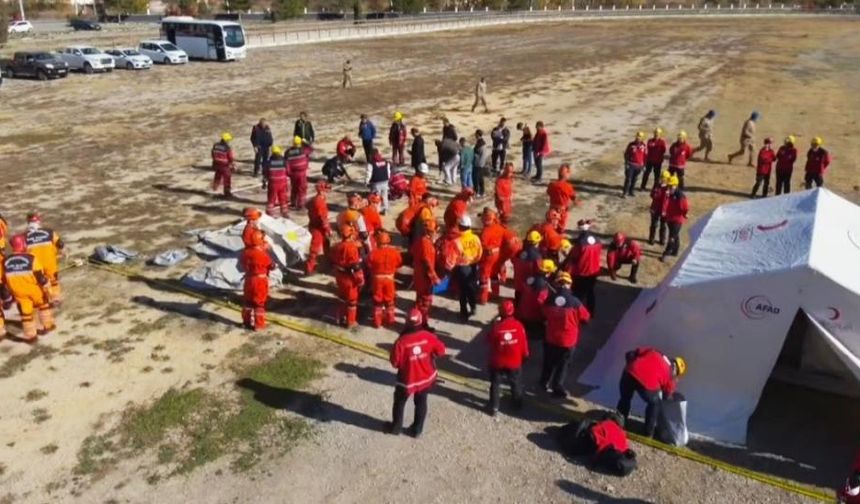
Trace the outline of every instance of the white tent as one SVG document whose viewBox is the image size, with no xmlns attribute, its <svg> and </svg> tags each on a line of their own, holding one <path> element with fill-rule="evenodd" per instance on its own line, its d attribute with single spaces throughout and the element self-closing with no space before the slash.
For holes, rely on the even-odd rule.
<svg viewBox="0 0 860 504">
<path fill-rule="evenodd" d="M 688 399 L 688 424 L 692 432 L 723 441 L 745 443 L 748 421 L 754 411 L 799 309 L 807 315 L 817 334 L 850 372 L 855 387 L 860 374 L 860 208 L 823 188 L 784 196 L 723 205 L 699 220 L 690 230 L 691 245 L 666 278 L 655 288 L 642 291 L 579 381 L 595 387 L 585 398 L 614 408 L 626 351 L 639 346 L 653 346 L 668 354 L 686 357 L 689 373 L 679 382 L 679 389 Z"/>
</svg>

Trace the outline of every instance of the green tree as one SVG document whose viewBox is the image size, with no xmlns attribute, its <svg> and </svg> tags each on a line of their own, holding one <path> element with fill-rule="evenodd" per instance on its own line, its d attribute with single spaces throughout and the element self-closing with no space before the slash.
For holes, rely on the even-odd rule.
<svg viewBox="0 0 860 504">
<path fill-rule="evenodd" d="M 354 20 L 357 20 L 361 19 L 362 15 L 363 6 L 360 0 L 353 0 L 352 7 Z"/>
<path fill-rule="evenodd" d="M 124 13 L 145 13 L 149 5 L 149 0 L 105 0 L 101 3 L 105 13 L 114 15 Z"/>
<path fill-rule="evenodd" d="M 393 6 L 394 10 L 400 12 L 413 14 L 422 12 L 423 8 L 425 4 L 424 0 L 393 0 Z"/>
<path fill-rule="evenodd" d="M 305 2 L 304 0 L 273 0 L 272 9 L 273 14 L 276 19 L 289 19 L 299 17 L 304 14 Z"/>
</svg>

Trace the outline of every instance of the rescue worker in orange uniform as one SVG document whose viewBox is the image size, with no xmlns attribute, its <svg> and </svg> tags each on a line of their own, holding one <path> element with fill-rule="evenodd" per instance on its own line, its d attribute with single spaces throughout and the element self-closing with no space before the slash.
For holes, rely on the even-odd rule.
<svg viewBox="0 0 860 504">
<path fill-rule="evenodd" d="M 513 172 L 514 168 L 513 163 L 506 163 L 500 176 L 496 179 L 495 188 L 495 204 L 501 223 L 508 223 L 512 215 Z"/>
<path fill-rule="evenodd" d="M 0 260 L 3 256 L 5 254 L 5 250 L 7 245 L 8 224 L 4 217 L 0 214 Z"/>
<path fill-rule="evenodd" d="M 363 202 L 362 198 L 356 193 L 350 193 L 347 197 L 347 208 L 337 215 L 336 224 L 339 230 L 345 226 L 353 227 L 356 232 L 357 239 L 362 240 L 368 238 L 367 228 L 361 210 Z"/>
<path fill-rule="evenodd" d="M 232 197 L 231 187 L 232 175 L 235 171 L 235 155 L 230 143 L 234 137 L 228 132 L 222 133 L 220 141 L 215 143 L 211 149 L 212 167 L 215 172 L 211 190 L 216 191 L 223 183 L 223 193 L 225 197 Z"/>
<path fill-rule="evenodd" d="M 290 206 L 297 210 L 304 208 L 306 203 L 307 184 L 308 180 L 307 175 L 309 167 L 310 155 L 314 149 L 304 141 L 301 137 L 295 136 L 293 140 L 293 146 L 284 153 L 286 164 L 287 174 L 290 180 Z"/>
<path fill-rule="evenodd" d="M 289 217 L 289 202 L 287 196 L 289 189 L 289 180 L 287 174 L 287 166 L 283 151 L 278 145 L 271 148 L 271 155 L 267 161 L 263 163 L 263 174 L 264 186 L 267 190 L 267 199 L 266 212 L 268 215 L 275 216 L 275 209 L 279 209 L 281 216 L 285 217 Z"/>
<path fill-rule="evenodd" d="M 531 229 L 537 231 L 541 236 L 541 251 L 543 257 L 552 259 L 557 262 L 561 246 L 562 236 L 558 231 L 560 224 L 560 215 L 558 211 L 551 209 L 546 212 L 546 217 L 544 223 L 534 225 Z"/>
<path fill-rule="evenodd" d="M 33 255 L 27 252 L 27 244 L 25 235 L 16 235 L 10 238 L 12 253 L 4 260 L 3 269 L 3 284 L 17 304 L 21 319 L 24 341 L 31 344 L 35 343 L 39 335 L 45 335 L 56 328 L 50 304 L 50 282 L 39 259 Z M 34 311 L 38 311 L 41 328 L 37 330 L 36 322 L 34 316 Z"/>
<path fill-rule="evenodd" d="M 269 272 L 275 267 L 268 251 L 268 245 L 262 231 L 253 232 L 249 245 L 243 251 L 239 260 L 240 265 L 245 274 L 244 281 L 244 305 L 242 311 L 243 327 L 252 330 L 260 330 L 265 328 L 266 324 L 265 308 L 269 292 Z"/>
<path fill-rule="evenodd" d="M 480 236 L 483 253 L 479 266 L 479 282 L 480 288 L 478 298 L 479 304 L 485 304 L 489 301 L 490 295 L 498 296 L 500 288 L 498 274 L 498 266 L 501 250 L 505 236 L 506 230 L 498 221 L 498 214 L 490 208 L 485 207 L 481 215 L 483 226 Z"/>
<path fill-rule="evenodd" d="M 395 273 L 402 265 L 403 261 L 400 251 L 391 244 L 391 236 L 385 231 L 380 229 L 375 233 L 376 247 L 369 256 L 368 260 L 370 272 L 372 276 L 372 288 L 374 305 L 373 320 L 373 327 L 377 328 L 384 324 L 388 326 L 393 325 L 395 321 L 395 300 L 396 296 Z"/>
<path fill-rule="evenodd" d="M 305 270 L 306 274 L 310 275 L 315 272 L 318 261 L 318 257 L 327 253 L 330 245 L 329 239 L 331 235 L 331 227 L 328 221 L 328 208 L 326 195 L 331 190 L 331 186 L 325 181 L 316 182 L 316 196 L 310 199 L 307 205 L 309 222 L 308 223 L 308 228 L 311 235 L 311 243 Z"/>
<path fill-rule="evenodd" d="M 59 265 L 58 263 L 65 245 L 61 238 L 55 231 L 41 227 L 41 215 L 37 212 L 33 212 L 27 215 L 27 229 L 26 234 L 27 252 L 37 258 L 44 269 L 44 273 L 50 283 L 50 300 L 55 304 L 61 303 L 62 299 L 61 290 L 58 278 Z"/>
<path fill-rule="evenodd" d="M 372 192 L 367 196 L 367 204 L 362 207 L 360 211 L 363 217 L 366 228 L 369 237 L 373 237 L 377 231 L 383 229 L 382 219 L 380 213 L 382 198 L 378 193 Z M 370 240 L 371 244 L 370 250 L 374 249 L 376 244 L 374 240 Z"/>
<path fill-rule="evenodd" d="M 540 243 L 542 239 L 541 235 L 538 231 L 532 230 L 527 233 L 525 243 L 520 252 L 512 260 L 514 272 L 515 303 L 518 305 L 520 296 L 522 291 L 526 285 L 527 279 L 536 273 L 543 258 L 539 248 Z"/>
<path fill-rule="evenodd" d="M 519 254 L 523 247 L 522 242 L 514 229 L 502 223 L 504 231 L 499 260 L 497 261 L 495 270 L 492 276 L 498 278 L 500 284 L 506 283 L 508 278 L 508 272 L 507 263 L 515 258 Z"/>
<path fill-rule="evenodd" d="M 471 219 L 467 214 L 459 219 L 458 226 L 460 234 L 456 240 L 456 255 L 448 261 L 453 267 L 451 268 L 459 290 L 460 316 L 461 320 L 466 321 L 475 314 L 478 297 L 478 275 L 477 266 L 483 255 L 483 250 L 480 238 L 473 232 Z"/>
<path fill-rule="evenodd" d="M 410 180 L 408 194 L 409 205 L 412 206 L 419 204 L 422 200 L 423 196 L 428 192 L 426 176 L 429 172 L 429 166 L 425 163 L 421 163 L 418 167 L 414 176 Z"/>
<path fill-rule="evenodd" d="M 339 231 L 343 241 L 334 245 L 329 252 L 331 262 L 335 268 L 335 276 L 338 297 L 341 301 L 341 305 L 338 310 L 337 320 L 348 328 L 357 326 L 357 317 L 358 303 L 360 291 L 365 282 L 361 257 L 361 246 L 355 228 L 351 226 L 343 226 Z"/>
<path fill-rule="evenodd" d="M 243 210 L 243 216 L 246 220 L 246 224 L 243 230 L 242 237 L 244 246 L 247 247 L 251 246 L 255 232 L 259 230 L 259 220 L 262 216 L 262 213 L 257 209 L 252 207 L 248 207 Z"/>
<path fill-rule="evenodd" d="M 562 164 L 558 170 L 558 176 L 557 180 L 550 182 L 547 187 L 547 193 L 550 203 L 550 208 L 558 213 L 559 217 L 558 225 L 556 229 L 561 234 L 566 230 L 569 208 L 575 201 L 576 194 L 573 184 L 568 180 L 570 176 L 570 168 L 569 164 Z"/>
<path fill-rule="evenodd" d="M 451 200 L 444 213 L 444 222 L 447 229 L 456 229 L 461 218 L 467 216 L 474 192 L 471 188 L 465 188 Z"/>
<path fill-rule="evenodd" d="M 424 222 L 422 235 L 412 243 L 410 249 L 412 260 L 414 283 L 416 294 L 416 308 L 422 313 L 425 323 L 429 322 L 430 309 L 432 305 L 433 293 L 433 287 L 441 281 L 436 272 L 436 257 L 435 238 L 437 227 L 435 220 Z"/>
<path fill-rule="evenodd" d="M 623 264 L 631 264 L 629 279 L 632 284 L 637 284 L 637 275 L 642 254 L 640 245 L 634 240 L 625 236 L 623 233 L 618 232 L 614 235 L 613 240 L 607 249 L 606 260 L 607 268 L 613 281 L 617 279 L 617 273 Z"/>
</svg>

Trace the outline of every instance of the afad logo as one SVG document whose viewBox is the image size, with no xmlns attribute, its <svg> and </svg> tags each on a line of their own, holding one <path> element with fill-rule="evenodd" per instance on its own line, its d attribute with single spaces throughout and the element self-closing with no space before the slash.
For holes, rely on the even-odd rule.
<svg viewBox="0 0 860 504">
<path fill-rule="evenodd" d="M 760 320 L 770 316 L 774 316 L 780 314 L 780 308 L 775 306 L 770 300 L 770 299 L 763 295 L 754 295 L 744 300 L 741 306 L 742 313 L 748 318 L 754 320 Z"/>
</svg>

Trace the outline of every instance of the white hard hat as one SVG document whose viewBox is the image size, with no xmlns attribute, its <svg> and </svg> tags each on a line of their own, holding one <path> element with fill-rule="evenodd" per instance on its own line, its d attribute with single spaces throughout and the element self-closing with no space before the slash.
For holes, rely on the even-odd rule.
<svg viewBox="0 0 860 504">
<path fill-rule="evenodd" d="M 418 172 L 425 174 L 429 173 L 429 166 L 425 163 L 420 163 L 420 165 L 418 167 Z"/>
<path fill-rule="evenodd" d="M 458 221 L 459 226 L 464 227 L 471 228 L 472 226 L 472 222 L 471 217 L 467 215 L 462 215 L 464 216 L 460 217 L 459 222 Z"/>
</svg>

